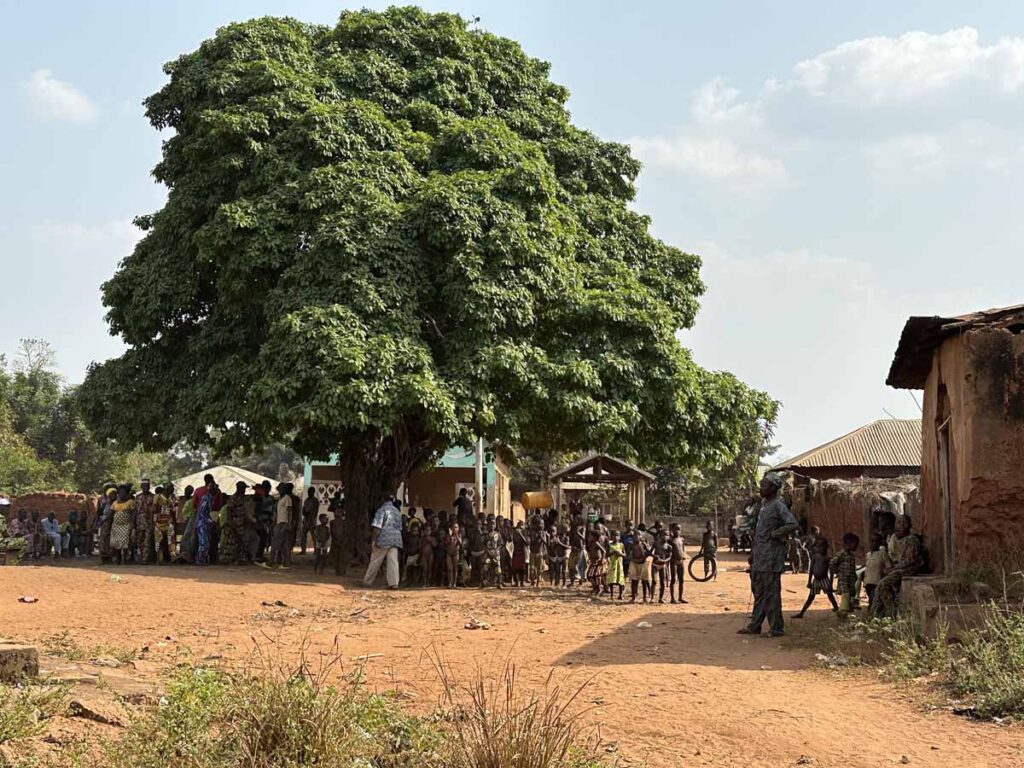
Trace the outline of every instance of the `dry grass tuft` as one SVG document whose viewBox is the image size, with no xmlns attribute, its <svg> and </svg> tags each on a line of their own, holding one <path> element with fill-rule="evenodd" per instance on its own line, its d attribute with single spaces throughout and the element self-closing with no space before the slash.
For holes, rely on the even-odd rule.
<svg viewBox="0 0 1024 768">
<path fill-rule="evenodd" d="M 515 664 L 507 660 L 500 677 L 487 679 L 479 669 L 470 684 L 460 684 L 455 681 L 451 667 L 436 655 L 434 663 L 443 687 L 441 708 L 450 722 L 452 733 L 447 751 L 450 768 L 586 768 L 599 765 L 596 737 L 586 738 L 582 722 L 586 709 L 573 711 L 589 681 L 568 690 L 555 683 L 551 674 L 541 689 L 524 692 L 518 682 Z"/>
</svg>

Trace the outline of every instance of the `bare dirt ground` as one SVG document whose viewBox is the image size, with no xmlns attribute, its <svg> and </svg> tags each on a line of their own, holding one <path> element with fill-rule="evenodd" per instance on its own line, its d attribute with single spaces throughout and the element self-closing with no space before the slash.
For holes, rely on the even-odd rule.
<svg viewBox="0 0 1024 768">
<path fill-rule="evenodd" d="M 115 671 L 158 685 L 161 673 L 182 660 L 219 659 L 245 661 L 257 644 L 280 657 L 329 653 L 336 639 L 350 672 L 364 655 L 367 684 L 375 689 L 400 691 L 413 709 L 428 710 L 436 703 L 440 686 L 430 658 L 442 654 L 465 679 L 478 668 L 496 677 L 507 659 L 514 661 L 523 684 L 541 686 L 549 674 L 568 687 L 590 680 L 580 700 L 620 765 L 738 767 L 799 765 L 869 767 L 908 764 L 914 766 L 1024 766 L 1024 728 L 969 722 L 940 709 L 930 711 L 865 670 L 837 673 L 815 667 L 814 650 L 780 645 L 780 641 L 735 635 L 749 606 L 748 580 L 738 556 L 725 555 L 717 582 L 686 585 L 690 605 L 645 605 L 590 600 L 583 591 L 521 590 L 364 590 L 355 578 L 314 577 L 310 564 L 298 557 L 295 568 L 283 573 L 252 567 L 99 567 L 91 563 L 0 568 L 0 635 L 37 644 L 63 632 L 80 645 L 138 650 L 139 660 Z M 784 587 L 787 614 L 797 609 L 805 594 L 801 577 L 785 576 Z M 821 609 L 805 620 L 812 629 L 835 619 Z M 491 630 L 465 630 L 469 616 L 491 623 Z M 23 593 L 38 596 L 38 604 L 16 602 Z M 47 658 L 49 668 L 60 668 L 60 661 Z"/>
</svg>

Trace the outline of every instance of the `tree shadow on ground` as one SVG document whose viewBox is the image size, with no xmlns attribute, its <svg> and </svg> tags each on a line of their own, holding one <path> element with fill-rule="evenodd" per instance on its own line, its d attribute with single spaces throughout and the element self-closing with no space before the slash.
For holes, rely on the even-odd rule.
<svg viewBox="0 0 1024 768">
<path fill-rule="evenodd" d="M 806 668 L 811 662 L 806 651 L 794 651 L 791 646 L 782 645 L 780 639 L 736 634 L 749 617 L 743 613 L 697 613 L 684 608 L 685 612 L 672 610 L 658 611 L 630 617 L 629 621 L 601 634 L 554 662 L 556 666 L 579 667 L 649 664 L 669 664 L 711 666 L 737 670 L 791 670 Z M 595 630 L 601 631 L 601 625 L 596 625 Z"/>
<path fill-rule="evenodd" d="M 206 583 L 245 583 L 329 585 L 345 585 L 352 588 L 358 580 L 355 576 L 357 570 L 354 566 L 345 577 L 336 576 L 329 567 L 324 574 L 315 574 L 313 568 L 313 555 L 293 555 L 293 565 L 285 570 L 266 568 L 253 564 L 214 564 L 202 566 L 181 563 L 144 565 L 136 564 L 117 565 L 100 563 L 95 557 L 76 560 L 59 560 L 43 559 L 23 562 L 17 567 L 26 568 L 39 567 L 87 570 L 112 576 L 131 577 L 149 577 L 183 579 Z M 383 576 L 377 581 L 383 584 Z"/>
</svg>

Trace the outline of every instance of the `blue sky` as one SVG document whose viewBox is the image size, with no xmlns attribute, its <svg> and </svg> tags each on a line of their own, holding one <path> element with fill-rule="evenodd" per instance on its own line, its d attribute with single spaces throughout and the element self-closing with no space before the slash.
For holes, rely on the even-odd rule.
<svg viewBox="0 0 1024 768">
<path fill-rule="evenodd" d="M 424 6 L 481 17 L 481 27 L 519 40 L 530 54 L 551 61 L 553 79 L 569 87 L 574 121 L 606 138 L 629 142 L 645 164 L 637 207 L 652 216 L 656 235 L 704 257 L 708 291 L 696 327 L 681 337 L 703 365 L 731 370 L 784 402 L 778 433 L 785 453 L 796 453 L 876 418 L 918 415 L 910 395 L 885 388 L 884 379 L 903 322 L 908 315 L 955 313 L 1024 301 L 1023 217 L 1018 210 L 1024 187 L 1024 138 L 1018 129 L 1024 112 L 1024 7 L 1014 3 L 500 2 L 424 2 Z M 44 337 L 56 346 L 62 371 L 77 382 L 90 362 L 117 354 L 120 346 L 106 331 L 98 288 L 136 241 L 131 218 L 159 207 L 164 196 L 149 174 L 159 155 L 160 136 L 147 125 L 139 102 L 163 84 L 162 63 L 195 46 L 225 22 L 273 13 L 330 24 L 345 4 L 318 2 L 1 2 L 5 22 L 0 31 L 0 250 L 5 280 L 0 350 L 11 353 L 21 337 Z"/>
</svg>

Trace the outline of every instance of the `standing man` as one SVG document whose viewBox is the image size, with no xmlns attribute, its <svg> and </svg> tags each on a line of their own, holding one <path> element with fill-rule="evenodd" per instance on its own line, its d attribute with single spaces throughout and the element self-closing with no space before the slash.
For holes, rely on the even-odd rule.
<svg viewBox="0 0 1024 768">
<path fill-rule="evenodd" d="M 311 485 L 307 492 L 307 496 L 302 505 L 302 529 L 300 547 L 301 554 L 305 554 L 306 550 L 307 536 L 312 537 L 317 524 L 320 507 L 320 503 L 316 496 L 316 488 Z"/>
<path fill-rule="evenodd" d="M 399 568 L 399 549 L 403 546 L 401 512 L 393 503 L 394 495 L 389 495 L 377 509 L 373 518 L 371 539 L 372 547 L 369 564 L 363 580 L 364 586 L 371 586 L 381 567 L 386 562 L 386 579 L 389 590 L 398 589 L 400 575 Z"/>
<path fill-rule="evenodd" d="M 290 553 L 291 545 L 289 538 L 290 523 L 292 515 L 292 499 L 285 484 L 278 484 L 279 497 L 276 503 L 276 521 L 274 526 L 271 553 L 270 564 L 286 568 L 286 551 Z M 288 554 L 287 559 L 291 560 Z"/>
<path fill-rule="evenodd" d="M 294 483 L 288 482 L 286 485 L 286 491 L 291 501 L 292 509 L 289 527 L 289 542 L 288 547 L 285 553 L 285 559 L 286 565 L 291 565 L 292 551 L 302 530 L 302 501 L 294 492 Z"/>
<path fill-rule="evenodd" d="M 136 561 L 140 563 L 151 564 L 156 561 L 155 539 L 155 516 L 156 496 L 150 491 L 151 483 L 149 478 L 142 478 L 140 482 L 140 491 L 135 498 L 135 533 Z"/>
<path fill-rule="evenodd" d="M 265 480 L 261 484 L 253 486 L 254 494 L 254 510 L 258 540 L 255 559 L 256 563 L 265 563 L 267 550 L 272 548 L 272 542 L 276 513 L 276 502 L 272 496 L 270 482 Z"/>
<path fill-rule="evenodd" d="M 456 513 L 458 522 L 464 531 L 467 527 L 469 518 L 474 515 L 474 507 L 472 501 L 468 496 L 468 492 L 466 488 L 461 488 L 457 498 L 453 503 Z"/>
<path fill-rule="evenodd" d="M 770 627 L 768 637 L 779 637 L 784 635 L 784 622 L 782 613 L 781 574 L 785 567 L 788 550 L 787 537 L 798 528 L 795 518 L 780 497 L 783 481 L 777 473 L 767 473 L 759 484 L 762 500 L 753 537 L 751 560 L 751 582 L 754 599 L 753 615 L 750 624 L 739 630 L 739 634 L 761 634 L 762 624 L 767 620 Z"/>
</svg>

